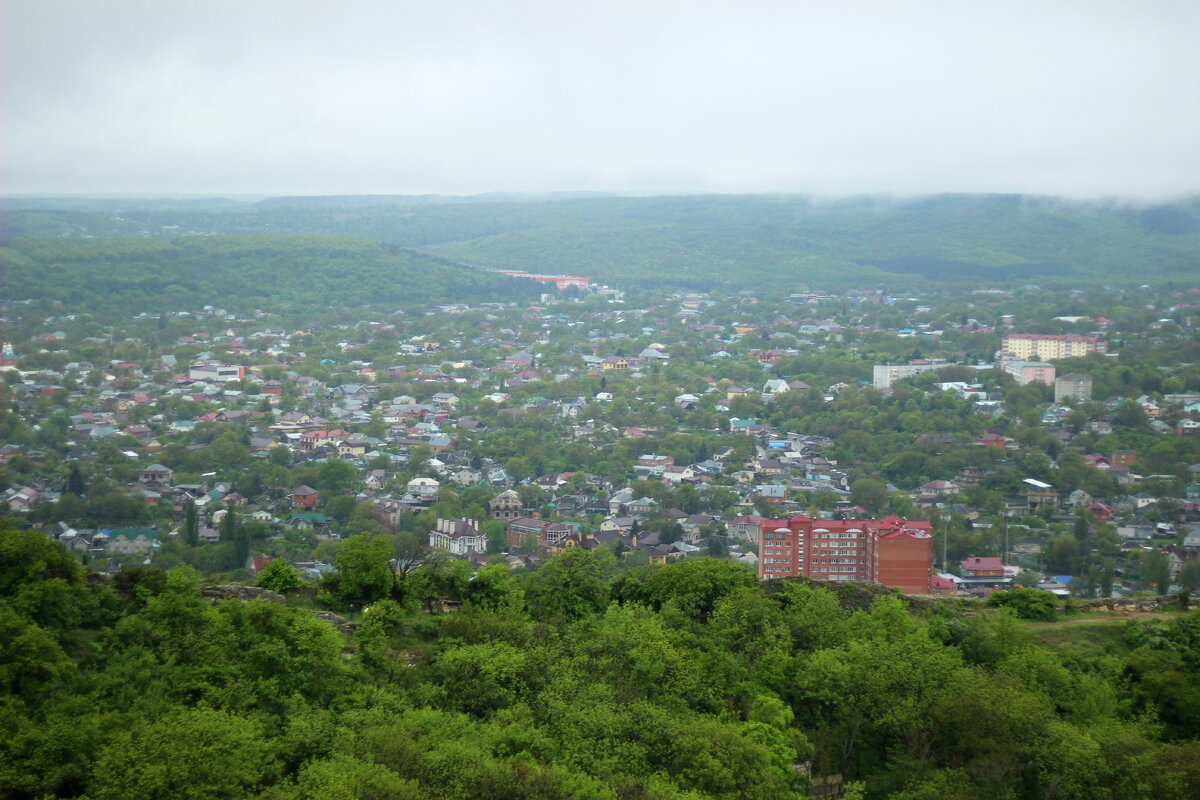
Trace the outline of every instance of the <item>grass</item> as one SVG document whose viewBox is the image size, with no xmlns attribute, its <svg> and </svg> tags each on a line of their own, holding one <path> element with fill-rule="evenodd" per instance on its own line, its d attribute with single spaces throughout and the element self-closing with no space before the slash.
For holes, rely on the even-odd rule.
<svg viewBox="0 0 1200 800">
<path fill-rule="evenodd" d="M 1061 654 L 1088 657 L 1119 652 L 1124 649 L 1123 632 L 1128 620 L 1123 618 L 1115 618 L 1098 616 L 1095 620 L 1074 620 L 1073 624 L 1063 625 L 1056 623 L 1027 623 L 1027 630 L 1036 644 Z"/>
</svg>

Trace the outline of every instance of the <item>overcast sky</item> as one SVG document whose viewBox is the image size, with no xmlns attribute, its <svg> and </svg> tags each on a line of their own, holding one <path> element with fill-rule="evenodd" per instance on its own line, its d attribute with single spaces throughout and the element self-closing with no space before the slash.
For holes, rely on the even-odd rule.
<svg viewBox="0 0 1200 800">
<path fill-rule="evenodd" d="M 726 192 L 868 193 L 1005 192 L 1155 199 L 1200 192 L 1200 3 L 1195 0 L 994 0 L 824 0 L 696 2 L 391 0 L 387 2 L 274 0 L 2 0 L 3 44 L 0 53 L 0 193 L 344 194 L 586 190 L 671 193 Z"/>
</svg>

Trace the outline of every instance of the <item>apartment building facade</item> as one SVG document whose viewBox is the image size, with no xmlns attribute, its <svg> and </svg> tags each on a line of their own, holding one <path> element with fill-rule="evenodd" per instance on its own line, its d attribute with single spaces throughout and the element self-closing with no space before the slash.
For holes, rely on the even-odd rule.
<svg viewBox="0 0 1200 800">
<path fill-rule="evenodd" d="M 1085 356 L 1091 353 L 1107 353 L 1107 343 L 1105 339 L 1090 335 L 1056 335 L 1007 333 L 1002 336 L 1001 357 L 1027 361 L 1046 361 Z"/>
<path fill-rule="evenodd" d="M 905 378 L 950 366 L 949 362 L 944 359 L 930 359 L 926 360 L 916 360 L 907 364 L 887 365 L 873 365 L 873 388 L 877 390 L 890 390 L 895 383 Z"/>
<path fill-rule="evenodd" d="M 906 593 L 929 594 L 932 557 L 932 536 L 928 522 L 918 521 L 909 522 L 894 516 L 879 520 L 821 520 L 797 515 L 785 520 L 764 521 L 760 532 L 758 572 L 761 580 L 803 576 L 820 580 L 874 582 L 897 588 Z"/>
</svg>

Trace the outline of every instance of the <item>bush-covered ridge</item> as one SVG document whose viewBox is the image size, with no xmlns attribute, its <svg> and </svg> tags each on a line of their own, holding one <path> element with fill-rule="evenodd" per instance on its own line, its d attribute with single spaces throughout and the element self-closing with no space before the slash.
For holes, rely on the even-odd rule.
<svg viewBox="0 0 1200 800">
<path fill-rule="evenodd" d="M 411 576 L 414 581 L 436 580 L 466 600 L 462 610 L 429 616 L 402 602 L 378 600 L 348 640 L 303 610 L 260 601 L 206 601 L 190 570 L 136 570 L 97 580 L 43 535 L 4 526 L 0 535 L 0 790 L 4 797 L 116 797 L 687 798 L 781 798 L 802 796 L 809 788 L 807 773 L 857 780 L 849 796 L 917 798 L 1190 798 L 1200 792 L 1199 614 L 1127 626 L 1119 646 L 1101 656 L 1061 658 L 1033 644 L 1021 624 L 1006 613 L 965 618 L 946 612 L 914 618 L 894 596 L 879 597 L 868 610 L 848 611 L 829 590 L 803 583 L 777 584 L 764 593 L 749 572 L 729 562 L 701 559 L 613 574 L 607 552 L 569 551 L 527 577 L 492 564 L 475 576 Z"/>
</svg>

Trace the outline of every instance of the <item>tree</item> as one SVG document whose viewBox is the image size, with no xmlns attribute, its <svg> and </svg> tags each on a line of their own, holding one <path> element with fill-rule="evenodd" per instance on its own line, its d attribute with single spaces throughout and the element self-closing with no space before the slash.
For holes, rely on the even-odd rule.
<svg viewBox="0 0 1200 800">
<path fill-rule="evenodd" d="M 421 538 L 415 531 L 409 530 L 398 532 L 392 540 L 393 556 L 391 563 L 393 582 L 392 594 L 397 601 L 406 599 L 411 595 L 410 576 L 419 569 L 441 562 L 447 558 L 446 554 L 442 551 L 431 550 L 423 546 Z"/>
<path fill-rule="evenodd" d="M 526 592 L 527 599 L 531 614 L 538 618 L 552 620 L 556 619 L 575 620 L 603 610 L 609 602 L 609 585 L 615 570 L 615 558 L 608 548 L 600 548 L 590 551 L 579 548 L 570 548 L 550 559 L 530 577 Z"/>
<path fill-rule="evenodd" d="M 75 672 L 75 665 L 62 650 L 53 632 L 39 626 L 20 616 L 6 604 L 0 604 L 0 688 L 6 695 L 29 698 L 47 693 Z"/>
<path fill-rule="evenodd" d="M 850 489 L 852 502 L 865 508 L 874 516 L 888 504 L 888 492 L 885 484 L 879 480 L 864 478 L 852 482 Z"/>
<path fill-rule="evenodd" d="M 327 497 L 344 494 L 356 485 L 359 479 L 358 470 L 349 462 L 339 459 L 327 459 L 318 467 L 314 485 L 321 495 Z"/>
<path fill-rule="evenodd" d="M 409 459 L 408 470 L 412 475 L 417 476 L 427 465 L 432 458 L 433 454 L 431 448 L 427 445 L 419 445 L 413 449 Z"/>
<path fill-rule="evenodd" d="M 391 563 L 392 549 L 385 537 L 360 534 L 346 539 L 337 553 L 335 564 L 337 571 L 337 586 L 339 598 L 348 603 L 364 604 L 387 597 L 392 590 L 394 579 Z"/>
<path fill-rule="evenodd" d="M 281 558 L 275 558 L 266 564 L 256 580 L 255 585 L 280 593 L 299 588 L 303 586 L 303 580 L 299 574 L 294 568 Z"/>
<path fill-rule="evenodd" d="M 133 800 L 166 797 L 194 800 L 222 797 L 242 797 L 261 780 L 269 760 L 267 742 L 263 737 L 260 723 L 211 708 L 174 708 L 156 720 L 136 719 L 130 727 L 117 733 L 100 754 L 94 771 L 89 794 L 102 800 Z"/>
<path fill-rule="evenodd" d="M 707 551 L 709 556 L 720 559 L 728 557 L 729 551 L 727 540 L 725 536 L 712 533 L 708 536 Z"/>
<path fill-rule="evenodd" d="M 237 528 L 237 524 L 236 513 L 232 505 L 225 510 L 225 513 L 218 524 L 219 540 L 224 543 L 229 543 L 235 540 Z"/>
<path fill-rule="evenodd" d="M 183 542 L 190 547 L 196 547 L 199 543 L 199 534 L 198 515 L 194 502 L 189 500 L 185 508 L 185 512 L 183 530 Z"/>
<path fill-rule="evenodd" d="M 250 533 L 246 526 L 238 524 L 236 528 L 234 536 L 234 556 L 236 569 L 242 569 L 246 567 L 250 553 Z"/>
<path fill-rule="evenodd" d="M 1170 569 L 1168 559 L 1160 550 L 1142 551 L 1140 559 L 1140 569 L 1143 583 L 1150 585 L 1161 595 L 1165 595 L 1169 591 L 1170 581 Z"/>
<path fill-rule="evenodd" d="M 1002 590 L 992 593 L 988 598 L 988 605 L 995 607 L 1012 608 L 1021 619 L 1046 621 L 1053 621 L 1056 617 L 1056 604 L 1054 596 L 1048 592 L 1030 588 L 1020 588 L 1006 591 Z"/>
<path fill-rule="evenodd" d="M 1200 559 L 1192 559 L 1184 564 L 1181 568 L 1177 579 L 1179 584 L 1185 589 L 1189 591 L 1195 591 L 1200 590 Z"/>
<path fill-rule="evenodd" d="M 342 522 L 347 521 L 354 510 L 357 502 L 353 496 L 343 494 L 332 497 L 325 505 L 324 512 L 327 516 Z"/>
<path fill-rule="evenodd" d="M 705 621 L 710 617 L 719 600 L 737 589 L 756 586 L 758 581 L 755 572 L 742 564 L 726 560 L 706 558 L 691 558 L 652 569 L 646 581 L 648 600 L 658 609 L 668 602 L 672 602 L 685 614 L 698 621 Z"/>
<path fill-rule="evenodd" d="M 66 491 L 78 497 L 86 495 L 87 487 L 80 469 L 77 462 L 72 461 L 69 468 L 66 487 Z"/>
<path fill-rule="evenodd" d="M 1132 400 L 1125 400 L 1118 406 L 1113 419 L 1118 425 L 1130 428 L 1141 427 L 1145 425 L 1147 421 L 1146 413 L 1140 405 Z"/>
</svg>

